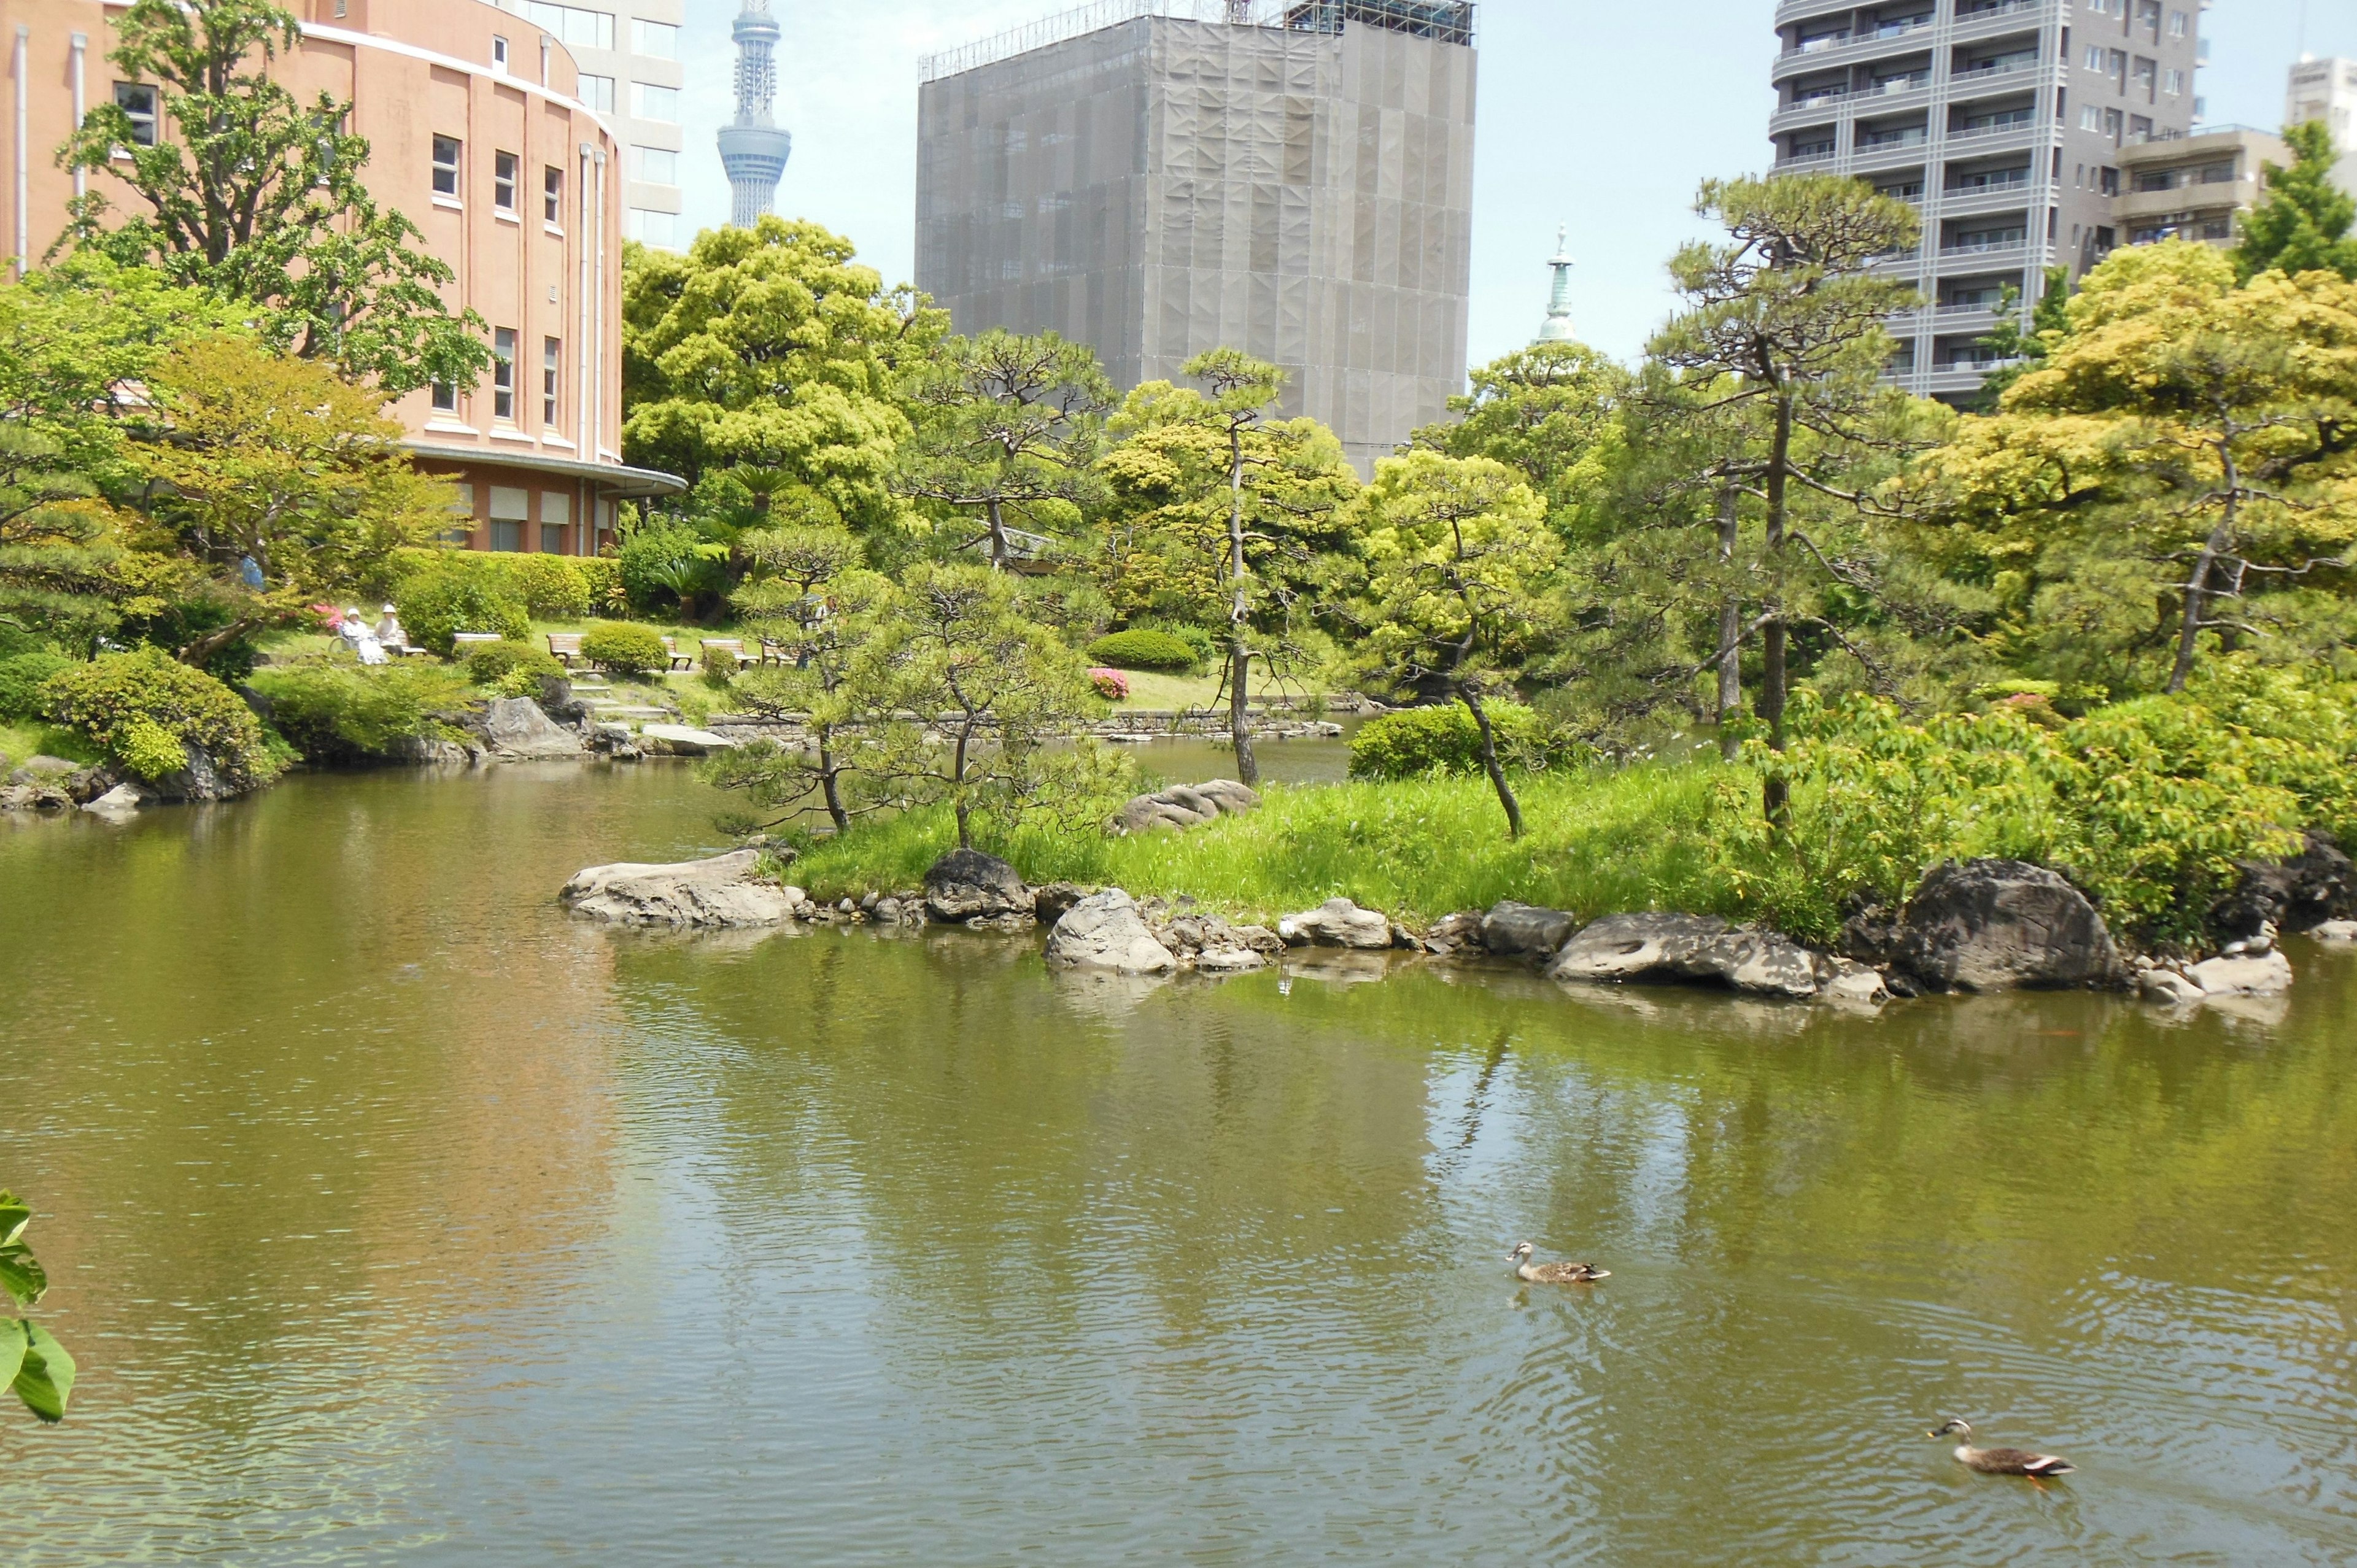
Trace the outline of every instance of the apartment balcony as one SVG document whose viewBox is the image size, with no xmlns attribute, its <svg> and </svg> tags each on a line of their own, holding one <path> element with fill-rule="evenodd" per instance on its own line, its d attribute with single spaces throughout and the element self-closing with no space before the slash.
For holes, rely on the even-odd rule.
<svg viewBox="0 0 2357 1568">
<path fill-rule="evenodd" d="M 1950 37 L 1957 44 L 1979 43 L 2018 32 L 2033 33 L 2051 8 L 2051 0 L 2009 0 L 1991 11 L 1958 16 L 1951 27 Z"/>
<path fill-rule="evenodd" d="M 1920 396 L 1966 395 L 1979 392 L 1986 381 L 1989 369 L 1965 367 L 1961 369 L 1950 365 L 1935 365 L 1924 375 L 1905 377 L 1905 383 Z"/>
<path fill-rule="evenodd" d="M 2034 116 L 2027 122 L 1971 129 L 1950 129 L 1945 135 L 1945 146 L 1950 156 L 1990 157 L 2007 152 L 2044 147 L 2054 128 L 2051 123 Z"/>
<path fill-rule="evenodd" d="M 1773 169 L 1778 172 L 1786 172 L 1827 169 L 1837 161 L 1837 151 L 1828 150 L 1796 156 L 1781 155 L 1773 161 Z"/>
<path fill-rule="evenodd" d="M 1859 7 L 1856 0 L 1781 0 L 1775 12 L 1774 25 L 1779 27 L 1791 24 L 1821 17 L 1853 15 Z"/>
<path fill-rule="evenodd" d="M 1919 248 L 1909 248 L 1886 253 L 1870 259 L 1867 264 L 1869 272 L 1886 277 L 1915 277 L 1921 271 L 1921 253 Z"/>
<path fill-rule="evenodd" d="M 2255 206 L 2262 193 L 2260 182 L 2254 180 L 2197 182 L 2169 189 L 2125 192 L 2113 199 L 2113 212 L 2122 226 L 2137 221 L 2183 213 L 2197 218 L 2230 213 Z"/>
<path fill-rule="evenodd" d="M 1770 71 L 1773 80 L 1841 65 L 1848 65 L 1923 47 L 1932 24 L 1886 27 L 1854 35 L 1836 42 L 1819 40 L 1807 47 L 1785 48 Z"/>
<path fill-rule="evenodd" d="M 1774 134 L 1819 124 L 1830 124 L 1854 101 L 1852 95 L 1842 91 L 1816 95 L 1781 106 L 1771 113 L 1770 133 Z"/>
<path fill-rule="evenodd" d="M 2065 68 L 2057 62 L 2043 59 L 1997 68 L 1961 70 L 1951 73 L 1947 98 L 1955 103 L 1983 99 L 2019 95 L 2063 81 Z"/>
<path fill-rule="evenodd" d="M 2018 181 L 1979 187 L 1951 187 L 1943 191 L 1941 205 L 1943 214 L 1953 217 L 1975 217 L 2004 212 L 2023 212 L 2032 183 L 2026 177 Z"/>
<path fill-rule="evenodd" d="M 1962 263 L 1975 270 L 1998 271 L 2027 264 L 2030 249 L 2026 239 L 2000 242 L 1972 241 L 1942 246 L 1937 253 L 1943 271 L 1951 270 L 1951 263 Z"/>
<path fill-rule="evenodd" d="M 1851 171 L 1863 176 L 1921 167 L 1927 157 L 1928 140 L 1919 138 L 1908 141 L 1885 143 L 1871 146 L 1861 144 L 1853 145 L 1849 166 Z"/>
</svg>

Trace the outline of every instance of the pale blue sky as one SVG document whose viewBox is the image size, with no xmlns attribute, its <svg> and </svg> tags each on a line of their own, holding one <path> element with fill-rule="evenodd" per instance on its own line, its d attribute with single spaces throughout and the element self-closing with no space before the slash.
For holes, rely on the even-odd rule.
<svg viewBox="0 0 2357 1568">
<path fill-rule="evenodd" d="M 1478 363 L 1527 342 L 1542 320 L 1556 223 L 1572 222 L 1576 322 L 1584 338 L 1611 353 L 1631 358 L 1671 306 L 1662 263 L 1696 227 L 1690 199 L 1703 177 L 1759 171 L 1767 163 L 1773 0 L 1483 0 L 1470 349 Z M 848 234 L 889 281 L 912 274 L 917 57 L 1067 8 L 1057 0 L 771 0 L 782 27 L 780 119 L 796 139 L 778 206 Z M 2287 70 L 2304 42 L 2311 52 L 2357 57 L 2357 0 L 2220 0 L 2203 17 L 2212 48 L 2200 82 L 2212 122 L 2279 124 Z M 738 0 L 688 0 L 688 225 L 698 228 L 726 220 L 728 195 L 711 136 L 730 110 L 728 27 Z"/>
</svg>

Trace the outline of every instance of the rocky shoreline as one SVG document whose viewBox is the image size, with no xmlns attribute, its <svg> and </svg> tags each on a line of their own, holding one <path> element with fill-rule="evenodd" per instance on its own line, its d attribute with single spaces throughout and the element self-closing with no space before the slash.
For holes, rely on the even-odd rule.
<svg viewBox="0 0 2357 1568">
<path fill-rule="evenodd" d="M 1419 932 L 1341 897 L 1267 925 L 1233 923 L 1189 898 L 1137 900 L 1122 888 L 1027 884 L 1013 865 L 973 850 L 952 851 L 929 870 L 921 887 L 825 904 L 772 875 L 757 850 L 671 865 L 628 865 L 587 868 L 560 895 L 576 914 L 629 926 L 678 929 L 810 925 L 955 926 L 978 930 L 1045 936 L 1041 957 L 1053 969 L 1147 977 L 1190 972 L 1219 978 L 1310 958 L 1373 960 L 1370 980 L 1390 973 L 1394 957 L 1513 961 L 1563 985 L 1701 984 L 1756 997 L 1869 1006 L 1932 993 L 1980 993 L 2018 989 L 2126 990 L 2171 1008 L 2223 998 L 2280 995 L 2294 981 L 2273 922 L 2210 958 L 2169 961 L 2123 956 L 2086 897 L 2053 871 L 2018 862 L 1978 861 L 1936 867 L 1901 911 L 1864 911 L 1845 932 L 1841 951 L 1818 951 L 1778 933 L 1708 917 L 1657 912 L 1614 913 L 1584 923 L 1566 912 L 1505 901 L 1486 911 L 1454 914 Z M 2337 915 L 2300 928 L 2325 941 L 2357 943 L 2357 919 Z"/>
</svg>

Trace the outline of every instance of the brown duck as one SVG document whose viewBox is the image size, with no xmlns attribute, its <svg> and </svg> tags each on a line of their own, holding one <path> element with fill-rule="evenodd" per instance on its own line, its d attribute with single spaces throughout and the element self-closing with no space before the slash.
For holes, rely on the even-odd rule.
<svg viewBox="0 0 2357 1568">
<path fill-rule="evenodd" d="M 1586 1283 L 1609 1277 L 1609 1271 L 1597 1269 L 1586 1262 L 1561 1262 L 1535 1263 L 1531 1261 L 1534 1251 L 1532 1243 L 1524 1241 L 1518 1244 L 1510 1256 L 1515 1276 L 1526 1282 L 1546 1283 Z"/>
<path fill-rule="evenodd" d="M 2072 1473 L 2076 1467 L 2060 1457 L 2008 1447 L 1983 1448 L 1971 1445 L 1972 1427 L 1962 1419 L 1952 1419 L 1928 1434 L 1932 1439 L 1953 1434 L 1964 1440 L 1953 1451 L 1955 1458 L 1967 1467 L 1980 1474 L 2019 1476 L 2040 1480 Z"/>
</svg>

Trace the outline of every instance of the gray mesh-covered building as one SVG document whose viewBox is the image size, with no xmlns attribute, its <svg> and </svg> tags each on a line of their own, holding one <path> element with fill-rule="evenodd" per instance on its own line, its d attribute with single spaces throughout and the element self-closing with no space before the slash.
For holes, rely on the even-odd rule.
<svg viewBox="0 0 2357 1568">
<path fill-rule="evenodd" d="M 1119 386 L 1179 377 L 1180 364 L 1206 348 L 1233 346 L 1284 365 L 1293 377 L 1282 413 L 1312 415 L 1334 427 L 1362 470 L 1445 409 L 1465 377 L 1476 71 L 1472 5 L 1466 0 L 1098 0 L 1097 4 L 927 62 L 920 101 L 917 285 L 951 310 L 957 331 L 1050 329 L 1092 345 Z"/>
</svg>

